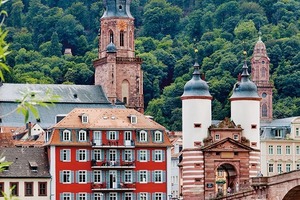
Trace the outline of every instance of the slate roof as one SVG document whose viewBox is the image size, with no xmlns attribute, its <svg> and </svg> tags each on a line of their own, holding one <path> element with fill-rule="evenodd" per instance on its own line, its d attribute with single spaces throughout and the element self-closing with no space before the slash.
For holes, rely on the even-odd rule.
<svg viewBox="0 0 300 200">
<path fill-rule="evenodd" d="M 27 148 L 9 147 L 11 148 L 5 147 L 7 148 L 0 148 L 0 154 L 1 156 L 5 156 L 5 161 L 12 162 L 12 164 L 10 165 L 8 170 L 4 170 L 3 172 L 0 172 L 0 178 L 17 178 L 15 177 L 22 178 L 49 178 L 51 177 L 49 171 L 47 156 L 44 150 L 44 148 Z M 38 166 L 36 171 L 31 169 L 30 167 L 30 163 Z"/>
<path fill-rule="evenodd" d="M 45 129 L 55 124 L 55 116 L 61 114 L 65 115 L 75 108 L 124 108 L 124 105 L 112 105 L 107 98 L 101 86 L 91 85 L 70 85 L 48 84 L 18 84 L 4 83 L 0 88 L 0 115 L 4 115 L 16 109 L 19 104 L 15 101 L 22 99 L 22 91 L 30 90 L 31 91 L 38 91 L 40 96 L 44 96 L 47 90 L 50 90 L 53 94 L 61 96 L 60 97 L 59 101 L 52 105 L 47 108 L 37 106 L 40 116 L 40 122 L 38 122 L 43 129 Z M 15 113 L 6 116 L 1 118 L 0 126 L 7 126 L 20 127 L 25 125 L 23 115 L 15 112 Z M 37 121 L 31 114 L 29 120 L 34 123 Z"/>
</svg>

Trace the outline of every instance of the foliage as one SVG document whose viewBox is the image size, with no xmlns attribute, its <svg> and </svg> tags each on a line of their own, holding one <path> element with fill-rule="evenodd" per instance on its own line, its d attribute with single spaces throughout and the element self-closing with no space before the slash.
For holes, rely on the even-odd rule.
<svg viewBox="0 0 300 200">
<path fill-rule="evenodd" d="M 283 1 L 285 0 L 237 1 L 230 0 L 222 1 L 213 1 L 209 0 L 197 1 L 162 0 L 132 0 L 131 5 L 131 12 L 135 19 L 136 32 L 136 55 L 143 58 L 145 111 L 153 116 L 155 120 L 172 130 L 181 130 L 181 97 L 185 83 L 190 80 L 193 69 L 193 63 L 197 60 L 210 86 L 210 91 L 214 98 L 212 111 L 214 119 L 222 119 L 229 114 L 229 103 L 228 98 L 238 75 L 241 71 L 243 59 L 242 50 L 248 51 L 247 61 L 250 61 L 254 45 L 258 38 L 258 31 L 262 31 L 262 39 L 266 46 L 271 65 L 271 79 L 274 83 L 274 117 L 279 118 L 299 115 L 299 101 L 300 87 L 299 83 L 300 59 L 300 2 L 296 0 Z M 8 81 L 18 83 L 93 84 L 93 67 L 91 62 L 97 58 L 99 21 L 105 7 L 101 0 L 81 1 L 71 0 L 67 1 L 45 0 L 12 0 L 2 6 L 10 16 L 7 21 L 5 29 L 10 32 L 0 30 L 0 53 L 5 52 L 0 59 L 0 78 L 5 77 Z M 73 56 L 63 54 L 66 48 L 71 48 Z M 199 50 L 198 55 L 193 54 L 195 47 Z M 7 54 L 8 42 L 12 53 Z M 9 68 L 12 73 L 8 73 Z"/>
</svg>

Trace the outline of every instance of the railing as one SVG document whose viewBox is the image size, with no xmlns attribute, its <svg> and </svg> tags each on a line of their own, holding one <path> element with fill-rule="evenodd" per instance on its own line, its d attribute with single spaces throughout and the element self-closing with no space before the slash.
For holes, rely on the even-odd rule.
<svg viewBox="0 0 300 200">
<path fill-rule="evenodd" d="M 105 160 L 101 161 L 97 161 L 93 159 L 92 158 L 91 163 L 92 168 L 105 168 L 112 167 L 116 168 L 117 167 L 126 168 L 135 167 L 135 161 L 109 161 Z"/>
<path fill-rule="evenodd" d="M 137 189 L 135 187 L 135 183 L 124 183 L 120 182 L 122 183 L 117 184 L 113 187 L 112 188 L 109 184 L 105 183 L 94 183 L 91 185 L 91 189 L 94 191 L 107 191 L 124 190 L 133 190 Z"/>
<path fill-rule="evenodd" d="M 127 147 L 133 147 L 135 146 L 135 142 L 132 140 L 105 140 L 107 141 L 99 140 L 92 140 L 92 146 L 95 147 L 102 147 L 107 148 L 114 147 L 118 147 L 122 148 Z"/>
<path fill-rule="evenodd" d="M 267 186 L 268 184 L 268 177 L 254 177 L 250 179 L 252 180 L 251 185 L 255 190 L 256 187 Z"/>
</svg>

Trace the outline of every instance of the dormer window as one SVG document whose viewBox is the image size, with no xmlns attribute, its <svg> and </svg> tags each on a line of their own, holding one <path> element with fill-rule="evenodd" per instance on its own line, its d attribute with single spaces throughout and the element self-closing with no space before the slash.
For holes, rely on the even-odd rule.
<svg viewBox="0 0 300 200">
<path fill-rule="evenodd" d="M 147 132 L 143 130 L 141 132 L 140 130 L 139 137 L 140 142 L 147 142 Z"/>
<path fill-rule="evenodd" d="M 220 135 L 218 134 L 215 135 L 215 140 L 220 140 Z"/>
<path fill-rule="evenodd" d="M 29 165 L 31 170 L 33 171 L 37 171 L 38 167 L 37 163 L 34 161 L 29 161 Z"/>
<path fill-rule="evenodd" d="M 62 134 L 62 141 L 71 141 L 71 131 L 67 130 L 64 130 Z"/>
<path fill-rule="evenodd" d="M 137 124 L 137 116 L 135 115 L 130 115 L 130 120 L 131 124 Z"/>
<path fill-rule="evenodd" d="M 239 135 L 235 134 L 234 133 L 233 138 L 234 140 L 238 140 L 239 139 Z"/>
<path fill-rule="evenodd" d="M 275 131 L 275 138 L 282 138 L 283 136 L 283 130 L 277 129 Z"/>
<path fill-rule="evenodd" d="M 83 113 L 81 117 L 82 123 L 88 123 L 88 115 L 84 114 Z"/>
<path fill-rule="evenodd" d="M 160 131 L 155 131 L 154 134 L 154 142 L 162 142 L 162 132 Z"/>
</svg>

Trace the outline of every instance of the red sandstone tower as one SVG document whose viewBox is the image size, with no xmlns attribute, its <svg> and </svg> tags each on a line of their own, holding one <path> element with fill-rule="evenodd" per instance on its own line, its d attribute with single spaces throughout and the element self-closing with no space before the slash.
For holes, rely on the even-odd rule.
<svg viewBox="0 0 300 200">
<path fill-rule="evenodd" d="M 101 28 L 99 38 L 99 52 L 98 59 L 94 61 L 95 73 L 95 85 L 101 85 L 109 100 L 114 104 L 122 101 L 126 106 L 126 107 L 135 109 L 142 113 L 144 112 L 143 85 L 143 74 L 141 68 L 142 59 L 135 57 L 134 36 L 134 19 L 130 12 L 130 0 L 121 1 L 115 0 L 105 1 L 106 9 L 101 19 Z"/>
<path fill-rule="evenodd" d="M 270 66 L 270 60 L 268 56 L 267 55 L 266 47 L 264 43 L 262 42 L 261 38 L 261 34 L 259 31 L 259 39 L 255 45 L 253 53 L 253 56 L 251 60 L 251 68 L 252 80 L 257 86 L 259 96 L 262 98 L 260 105 L 260 117 L 262 121 L 271 121 L 272 119 L 272 93 L 273 85 L 270 81 L 270 76 L 269 71 L 270 69 L 269 64 Z"/>
</svg>

